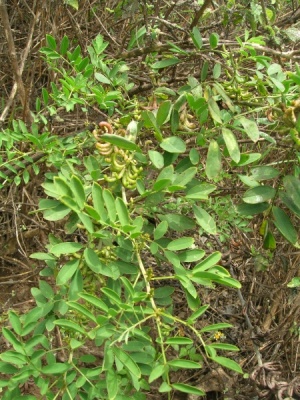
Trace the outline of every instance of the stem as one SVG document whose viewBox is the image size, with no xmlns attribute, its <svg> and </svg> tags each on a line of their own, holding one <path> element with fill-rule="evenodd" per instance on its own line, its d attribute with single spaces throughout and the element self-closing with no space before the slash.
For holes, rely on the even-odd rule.
<svg viewBox="0 0 300 400">
<path fill-rule="evenodd" d="M 197 24 L 199 20 L 203 15 L 205 11 L 205 9 L 209 7 L 211 3 L 212 0 L 205 0 L 203 4 L 199 10 L 196 13 L 190 26 L 190 30 L 192 30 Z"/>
<path fill-rule="evenodd" d="M 161 320 L 160 315 L 163 315 L 161 311 L 156 305 L 151 292 L 151 288 L 146 271 L 142 261 L 138 247 L 139 246 L 135 246 L 136 254 L 140 270 L 143 276 L 145 282 L 147 294 L 149 295 L 150 301 L 153 309 L 155 313 L 154 317 L 155 319 L 159 337 L 161 339 L 160 342 L 161 352 L 165 366 L 167 363 L 167 358 L 165 352 L 165 350 L 163 344 L 163 336 L 161 330 Z M 169 375 L 167 375 L 167 380 L 169 385 Z"/>
<path fill-rule="evenodd" d="M 12 71 L 15 81 L 17 85 L 18 93 L 23 109 L 25 118 L 28 123 L 32 123 L 33 119 L 28 105 L 27 96 L 24 84 L 22 78 L 21 74 L 21 70 L 19 67 L 16 52 L 14 41 L 11 28 L 5 0 L 0 0 L 0 17 L 3 23 L 4 31 L 7 42 L 8 48 L 8 55 L 11 63 Z"/>
</svg>

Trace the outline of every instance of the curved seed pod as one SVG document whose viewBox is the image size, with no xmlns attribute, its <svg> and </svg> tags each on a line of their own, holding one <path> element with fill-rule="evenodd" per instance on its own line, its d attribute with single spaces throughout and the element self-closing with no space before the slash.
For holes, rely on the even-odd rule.
<svg viewBox="0 0 300 400">
<path fill-rule="evenodd" d="M 115 178 L 118 179 L 122 179 L 126 171 L 126 170 L 124 167 L 119 173 L 115 171 L 113 172 L 113 176 L 117 177 Z"/>
<path fill-rule="evenodd" d="M 135 189 L 136 187 L 136 182 L 132 183 L 127 182 L 129 181 L 123 180 L 122 179 L 122 183 L 125 188 L 130 189 Z"/>
<path fill-rule="evenodd" d="M 100 154 L 104 156 L 106 156 L 112 154 L 113 150 L 113 147 L 109 145 L 111 144 L 109 143 L 108 142 L 109 146 L 105 146 L 108 144 L 106 143 L 104 144 L 102 143 L 97 142 L 99 143 L 96 143 L 96 147 Z"/>
<path fill-rule="evenodd" d="M 136 178 L 132 178 L 129 174 L 129 172 L 130 171 L 126 170 L 124 175 L 122 181 L 124 184 L 125 187 L 125 183 L 131 185 L 136 184 Z"/>
<path fill-rule="evenodd" d="M 104 150 L 106 150 L 110 148 L 113 149 L 110 143 L 97 142 L 95 145 L 98 149 L 106 151 Z"/>
<path fill-rule="evenodd" d="M 142 166 L 138 167 L 134 164 L 132 164 L 131 167 L 132 171 L 137 174 L 138 174 L 143 171 L 143 167 Z"/>
<path fill-rule="evenodd" d="M 126 162 L 120 162 L 120 158 L 118 153 L 113 153 L 111 157 L 112 161 L 112 165 L 111 166 L 113 170 L 120 171 L 125 168 L 126 164 Z"/>
<path fill-rule="evenodd" d="M 102 121 L 98 123 L 100 130 L 101 130 L 106 133 L 106 132 L 112 134 L 113 132 L 113 130 L 111 124 L 105 121 Z"/>
<path fill-rule="evenodd" d="M 108 182 L 115 182 L 117 178 L 113 176 L 104 175 L 104 179 Z"/>
<path fill-rule="evenodd" d="M 99 134 L 98 129 L 94 129 L 92 132 L 93 135 L 98 142 L 100 139 L 100 138 Z"/>
<path fill-rule="evenodd" d="M 134 172 L 129 168 L 128 170 L 127 168 L 127 174 L 128 178 L 132 180 L 136 180 L 138 176 L 138 174 Z"/>
</svg>

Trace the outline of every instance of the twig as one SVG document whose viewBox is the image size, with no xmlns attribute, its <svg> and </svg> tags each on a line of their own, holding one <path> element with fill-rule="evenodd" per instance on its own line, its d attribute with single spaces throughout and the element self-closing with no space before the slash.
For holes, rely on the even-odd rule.
<svg viewBox="0 0 300 400">
<path fill-rule="evenodd" d="M 20 63 L 19 72 L 22 75 L 24 69 L 25 63 L 31 48 L 32 44 L 32 40 L 35 26 L 40 16 L 41 12 L 39 9 L 34 16 L 29 31 L 27 43 L 22 55 Z M 11 93 L 4 109 L 0 117 L 0 123 L 5 121 L 6 118 L 10 108 L 11 107 L 18 88 L 17 82 L 15 82 L 12 88 Z M 36 7 L 36 0 L 34 2 L 33 9 L 37 8 Z M 0 5 L 2 1 L 6 1 L 4 0 L 0 0 Z"/>
<path fill-rule="evenodd" d="M 203 15 L 206 9 L 207 8 L 209 7 L 212 1 L 213 0 L 205 0 L 202 6 L 201 7 L 196 13 L 192 22 L 190 26 L 190 30 L 192 30 L 197 24 L 199 20 Z"/>
<path fill-rule="evenodd" d="M 24 111 L 24 115 L 27 122 L 30 123 L 32 122 L 32 116 L 29 109 L 25 87 L 22 79 L 22 75 L 18 63 L 14 41 L 11 28 L 5 0 L 0 0 L 0 16 L 2 20 L 8 47 L 8 55 L 11 63 L 12 71 L 15 81 L 17 85 L 18 93 Z"/>
<path fill-rule="evenodd" d="M 247 312 L 246 309 L 246 302 L 243 297 L 242 293 L 240 289 L 237 289 L 237 294 L 243 309 L 243 314 L 245 318 L 246 324 L 248 327 L 250 332 L 254 333 L 254 327 L 251 322 Z M 256 356 L 258 363 L 259 367 L 263 365 L 261 353 L 260 352 L 258 346 L 254 345 L 256 344 L 254 342 L 253 345 Z M 232 265 L 230 265 L 230 272 L 234 279 L 235 278 L 236 278 L 234 273 Z"/>
</svg>

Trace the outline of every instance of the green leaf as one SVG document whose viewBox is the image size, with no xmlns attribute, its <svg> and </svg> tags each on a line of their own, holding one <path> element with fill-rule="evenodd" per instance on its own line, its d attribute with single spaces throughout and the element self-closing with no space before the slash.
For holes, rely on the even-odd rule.
<svg viewBox="0 0 300 400">
<path fill-rule="evenodd" d="M 73 175 L 70 180 L 70 187 L 73 193 L 75 201 L 76 201 L 80 209 L 83 209 L 85 201 L 85 197 L 86 198 L 84 189 L 83 185 L 81 181 L 77 176 Z"/>
<path fill-rule="evenodd" d="M 164 374 L 168 369 L 166 365 L 160 364 L 156 366 L 152 369 L 152 370 L 149 377 L 149 383 L 151 383 L 157 379 Z"/>
<path fill-rule="evenodd" d="M 255 121 L 249 119 L 243 116 L 239 116 L 238 119 L 238 120 L 244 128 L 245 132 L 250 139 L 254 142 L 257 142 L 260 136 L 259 130 Z"/>
<path fill-rule="evenodd" d="M 187 250 L 178 254 L 179 258 L 181 262 L 185 262 L 189 263 L 198 261 L 205 256 L 205 251 L 203 250 L 193 249 L 195 250 Z"/>
<path fill-rule="evenodd" d="M 293 176 L 285 176 L 283 180 L 283 183 L 286 190 L 286 193 L 280 193 L 280 197 L 281 199 L 289 209 L 299 217 L 300 217 L 300 180 Z"/>
<path fill-rule="evenodd" d="M 287 285 L 287 287 L 291 288 L 300 287 L 300 277 L 294 277 Z"/>
<path fill-rule="evenodd" d="M 48 299 L 52 299 L 54 296 L 54 292 L 50 284 L 45 281 L 41 280 L 40 279 L 39 286 L 39 287 L 44 297 L 46 297 Z"/>
<path fill-rule="evenodd" d="M 186 230 L 194 229 L 195 227 L 195 222 L 190 218 L 180 214 L 157 214 L 157 217 L 162 221 L 167 221 L 170 229 L 171 229 L 177 232 L 183 232 Z"/>
<path fill-rule="evenodd" d="M 9 363 L 4 362 L 0 362 L 0 372 L 4 374 L 17 374 L 19 371 L 19 369 Z M 2 387 L 1 384 L 0 382 L 0 387 Z"/>
<path fill-rule="evenodd" d="M 173 134 L 176 133 L 179 127 L 180 123 L 180 116 L 178 110 L 177 110 L 173 108 L 170 119 L 171 131 Z"/>
<path fill-rule="evenodd" d="M 220 63 L 216 63 L 213 68 L 213 78 L 216 80 L 220 78 L 222 72 L 222 68 Z"/>
<path fill-rule="evenodd" d="M 291 243 L 295 245 L 297 242 L 298 238 L 298 234 L 296 230 L 292 224 L 290 219 L 287 215 L 281 208 L 274 206 L 272 207 L 272 211 L 274 218 L 274 223 L 276 227 L 283 236 Z"/>
<path fill-rule="evenodd" d="M 165 189 L 170 186 L 171 182 L 172 183 L 170 179 L 161 179 L 158 181 L 154 183 L 152 190 L 154 192 L 159 192 Z M 158 178 L 159 180 L 159 177 Z"/>
<path fill-rule="evenodd" d="M 251 204 L 255 204 L 262 203 L 269 200 L 273 199 L 276 193 L 276 191 L 273 187 L 269 186 L 257 186 L 259 187 L 252 188 L 246 191 L 243 197 L 243 201 L 246 203 Z"/>
<path fill-rule="evenodd" d="M 81 250 L 83 247 L 84 246 L 77 242 L 64 242 L 55 245 L 51 247 L 50 252 L 56 256 L 59 256 L 63 254 L 73 254 Z"/>
<path fill-rule="evenodd" d="M 228 323 L 217 323 L 219 324 L 214 324 L 206 326 L 200 330 L 201 333 L 208 332 L 210 332 L 227 328 L 232 328 L 232 325 Z"/>
<path fill-rule="evenodd" d="M 201 34 L 198 28 L 196 27 L 194 27 L 191 34 L 191 37 L 196 48 L 199 50 L 202 48 L 203 42 Z"/>
<path fill-rule="evenodd" d="M 22 354 L 26 354 L 21 342 L 19 341 L 12 331 L 4 327 L 3 329 L 2 327 L 2 333 L 5 338 L 13 347 L 18 353 Z"/>
<path fill-rule="evenodd" d="M 111 143 L 116 146 L 123 149 L 133 151 L 141 152 L 141 149 L 133 142 L 121 136 L 116 135 L 112 134 L 104 134 L 102 135 L 101 136 L 101 140 Z"/>
<path fill-rule="evenodd" d="M 188 345 L 193 344 L 193 340 L 189 338 L 185 337 L 181 337 L 177 336 L 178 337 L 173 337 L 166 339 L 165 343 L 167 344 L 174 345 Z"/>
<path fill-rule="evenodd" d="M 69 186 L 65 180 L 62 178 L 57 176 L 55 177 L 54 178 L 54 186 L 56 190 L 56 193 L 60 196 L 65 196 L 72 197 L 72 192 Z"/>
<path fill-rule="evenodd" d="M 164 253 L 167 259 L 174 267 L 179 269 L 179 268 L 183 270 L 184 271 L 184 275 L 186 275 L 186 271 L 180 266 L 180 262 L 179 258 L 177 254 L 167 250 L 163 252 Z"/>
<path fill-rule="evenodd" d="M 209 68 L 210 68 L 210 63 L 206 60 L 203 62 L 203 66 L 202 66 L 200 78 L 201 78 L 201 82 L 204 82 L 206 80 Z"/>
<path fill-rule="evenodd" d="M 116 211 L 115 200 L 112 194 L 108 189 L 104 189 L 102 193 L 104 201 L 108 214 L 108 216 L 111 222 L 115 222 L 116 218 Z"/>
<path fill-rule="evenodd" d="M 138 366 L 129 354 L 128 354 L 119 348 L 117 347 L 113 347 L 112 349 L 115 355 L 118 359 L 131 374 L 136 377 L 139 378 L 141 377 L 141 372 Z"/>
<path fill-rule="evenodd" d="M 228 152 L 233 161 L 237 163 L 240 161 L 240 152 L 239 148 L 238 143 L 235 136 L 232 132 L 232 131 L 226 128 L 222 128 L 222 133 Z"/>
<path fill-rule="evenodd" d="M 275 250 L 276 248 L 276 241 L 274 236 L 271 231 L 267 231 L 267 232 L 264 238 L 263 245 L 264 249 Z"/>
<path fill-rule="evenodd" d="M 279 174 L 280 172 L 276 169 L 270 166 L 259 166 L 251 169 L 251 177 L 255 180 L 259 181 L 272 179 L 276 178 Z"/>
<path fill-rule="evenodd" d="M 240 282 L 233 278 L 220 275 L 216 273 L 210 272 L 196 272 L 191 276 L 191 280 L 199 284 L 203 284 L 204 285 L 209 282 L 212 283 L 212 282 L 217 283 L 222 285 L 238 289 L 242 288 Z"/>
<path fill-rule="evenodd" d="M 156 69 L 160 69 L 175 65 L 179 63 L 180 61 L 180 59 L 176 58 L 168 58 L 160 61 L 158 61 L 151 65 L 151 68 Z"/>
<path fill-rule="evenodd" d="M 85 330 L 81 326 L 74 322 L 66 319 L 58 319 L 53 321 L 53 324 L 63 328 L 67 330 L 68 331 L 72 331 L 77 332 L 84 335 L 86 334 Z"/>
<path fill-rule="evenodd" d="M 119 296 L 116 292 L 109 288 L 105 287 L 100 289 L 102 290 L 101 291 L 114 303 L 118 305 L 122 304 L 122 302 Z"/>
<path fill-rule="evenodd" d="M 70 365 L 66 363 L 54 363 L 52 364 L 51 364 L 41 368 L 41 373 L 45 374 L 54 375 L 59 375 L 64 373 L 70 369 Z"/>
<path fill-rule="evenodd" d="M 212 179 L 217 177 L 219 174 L 222 168 L 221 159 L 221 154 L 220 149 L 218 144 L 215 140 L 211 140 L 208 151 L 206 162 L 205 172 L 207 176 L 208 179 Z"/>
<path fill-rule="evenodd" d="M 44 88 L 42 88 L 42 93 L 43 101 L 46 107 L 48 105 L 49 99 L 49 95 L 48 91 Z"/>
<path fill-rule="evenodd" d="M 188 307 L 193 311 L 197 310 L 200 306 L 201 301 L 197 293 L 197 291 L 195 295 L 193 292 L 194 291 L 189 289 L 195 288 L 194 287 L 191 282 L 189 284 L 190 288 L 184 289 L 185 294 L 187 301 Z"/>
<path fill-rule="evenodd" d="M 216 33 L 212 33 L 209 38 L 210 47 L 213 49 L 215 49 L 218 45 L 219 39 L 219 35 Z"/>
<path fill-rule="evenodd" d="M 200 307 L 199 307 L 196 311 L 192 313 L 190 317 L 189 316 L 188 321 L 192 321 L 193 322 L 197 319 L 204 314 L 209 307 L 209 305 L 205 305 Z"/>
<path fill-rule="evenodd" d="M 193 394 L 199 396 L 205 396 L 206 393 L 202 390 L 192 386 L 186 384 L 178 383 L 173 383 L 172 386 L 172 388 L 179 391 L 184 393 Z"/>
<path fill-rule="evenodd" d="M 77 214 L 80 220 L 88 232 L 89 233 L 93 233 L 94 231 L 94 227 L 92 222 L 90 218 L 87 214 L 81 212 L 77 212 L 79 213 Z"/>
<path fill-rule="evenodd" d="M 216 224 L 213 218 L 202 208 L 198 206 L 194 205 L 193 204 L 193 209 L 195 217 L 199 225 L 207 232 L 214 235 L 218 233 L 217 232 Z"/>
<path fill-rule="evenodd" d="M 12 327 L 17 334 L 17 335 L 21 335 L 22 331 L 22 327 L 21 323 L 20 318 L 14 311 L 9 311 L 9 315 L 8 313 L 10 323 Z"/>
<path fill-rule="evenodd" d="M 95 209 L 101 218 L 102 221 L 106 221 L 107 217 L 107 211 L 106 211 L 104 202 L 103 197 L 103 190 L 99 184 L 95 182 L 94 183 L 92 188 L 92 192 L 93 204 Z"/>
<path fill-rule="evenodd" d="M 177 272 L 175 276 L 180 282 L 188 294 L 195 300 L 196 300 L 196 304 L 198 301 L 198 298 L 197 291 L 194 286 L 193 284 L 186 274 L 184 274 L 180 271 L 177 271 L 180 269 L 174 265 L 175 271 Z M 197 303 L 197 308 L 199 305 Z"/>
<path fill-rule="evenodd" d="M 116 209 L 117 215 L 118 213 L 119 220 L 122 226 L 128 225 L 130 224 L 130 220 L 129 213 L 127 207 L 122 199 L 118 197 L 115 202 Z"/>
<path fill-rule="evenodd" d="M 194 239 L 190 237 L 181 237 L 183 238 L 176 239 L 169 243 L 167 247 L 168 250 L 173 251 L 184 250 L 182 249 L 190 248 L 194 243 Z"/>
<path fill-rule="evenodd" d="M 286 89 L 282 82 L 279 81 L 279 80 L 272 77 L 270 77 L 270 79 L 274 85 L 279 91 L 283 93 L 285 90 Z"/>
<path fill-rule="evenodd" d="M 189 168 L 188 168 L 183 172 L 176 177 L 173 183 L 173 185 L 177 185 L 184 186 L 191 182 L 193 178 L 196 174 L 198 170 L 196 167 L 191 167 Z"/>
<path fill-rule="evenodd" d="M 149 150 L 148 153 L 150 159 L 155 168 L 160 169 L 164 167 L 164 158 L 162 154 L 157 151 L 153 150 Z"/>
<path fill-rule="evenodd" d="M 241 204 L 236 207 L 238 213 L 244 216 L 250 216 L 262 213 L 267 210 L 267 209 L 271 206 L 267 203 L 249 204 L 243 203 L 245 204 Z"/>
<path fill-rule="evenodd" d="M 84 251 L 84 258 L 88 266 L 93 272 L 98 273 L 103 273 L 104 266 L 103 265 L 98 256 L 93 249 L 89 248 L 86 248 Z"/>
<path fill-rule="evenodd" d="M 92 321 L 96 324 L 97 324 L 97 320 L 94 314 L 87 309 L 87 308 L 80 304 L 76 302 L 72 301 L 69 301 L 65 303 L 72 309 L 77 311 L 79 315 L 80 315 L 89 319 Z"/>
<path fill-rule="evenodd" d="M 237 165 L 233 160 L 231 164 L 234 166 L 243 166 L 248 165 L 255 162 L 261 158 L 261 154 L 259 153 L 253 153 L 249 154 L 241 154 L 241 157 L 239 162 Z"/>
<path fill-rule="evenodd" d="M 106 313 L 108 312 L 108 307 L 102 300 L 97 297 L 90 294 L 84 293 L 78 293 L 79 297 L 83 299 L 97 308 L 98 308 Z"/>
<path fill-rule="evenodd" d="M 226 93 L 221 85 L 222 84 L 216 83 L 213 84 L 214 89 L 215 89 L 222 98 L 222 99 L 231 112 L 234 113 L 235 111 L 235 107 L 230 98 Z M 216 65 L 218 65 L 217 63 Z"/>
<path fill-rule="evenodd" d="M 69 47 L 69 40 L 68 36 L 65 35 L 62 40 L 60 46 L 60 53 L 61 55 L 65 55 L 66 54 Z"/>
<path fill-rule="evenodd" d="M 220 111 L 219 107 L 217 103 L 214 99 L 213 97 L 210 97 L 207 104 L 208 104 L 208 108 L 211 116 L 213 120 L 220 124 L 222 124 L 221 112 Z"/>
<path fill-rule="evenodd" d="M 200 160 L 200 156 L 198 150 L 196 148 L 192 148 L 189 153 L 189 158 L 191 162 L 193 165 L 197 165 L 198 164 Z"/>
<path fill-rule="evenodd" d="M 66 197 L 65 195 L 60 198 L 61 204 L 62 202 L 64 206 L 68 207 L 68 208 L 76 213 L 79 213 L 80 211 L 80 206 L 79 208 L 78 204 L 73 197 L 67 196 Z"/>
<path fill-rule="evenodd" d="M 143 111 L 142 114 L 142 118 L 146 127 L 150 128 L 154 128 L 154 135 L 158 142 L 161 142 L 163 138 L 162 132 L 161 131 L 157 123 L 155 115 L 150 111 Z"/>
<path fill-rule="evenodd" d="M 156 180 L 157 182 L 161 180 L 166 179 L 170 180 L 170 182 L 172 182 L 174 178 L 174 169 L 173 165 L 168 165 L 160 172 Z"/>
<path fill-rule="evenodd" d="M 146 34 L 147 30 L 145 26 L 142 26 L 136 33 L 135 29 L 134 31 L 128 45 L 127 49 L 129 50 L 133 48 L 136 43 L 141 46 L 142 42 L 138 40 L 143 37 Z"/>
<path fill-rule="evenodd" d="M 225 343 L 219 342 L 221 343 L 212 343 L 208 346 L 215 349 L 217 349 L 227 351 L 239 351 L 239 348 L 236 346 L 231 344 Z"/>
<path fill-rule="evenodd" d="M 168 361 L 168 365 L 172 366 L 171 367 L 181 368 L 194 369 L 198 369 L 203 367 L 198 363 L 197 362 L 183 359 L 176 359 Z"/>
<path fill-rule="evenodd" d="M 110 368 L 106 373 L 106 385 L 108 394 L 108 398 L 111 400 L 114 400 L 116 397 L 118 393 L 119 389 L 119 383 L 118 376 L 112 368 Z"/>
<path fill-rule="evenodd" d="M 17 366 L 22 367 L 23 365 L 28 363 L 28 359 L 27 356 L 23 355 L 16 351 L 5 351 L 7 352 L 2 352 L 0 355 L 0 357 L 2 361 L 17 365 Z"/>
<path fill-rule="evenodd" d="M 254 180 L 252 176 L 237 174 L 237 175 L 240 179 L 246 186 L 253 187 L 259 186 L 259 182 L 255 180 Z"/>
<path fill-rule="evenodd" d="M 48 253 L 37 252 L 39 253 L 34 253 L 30 255 L 30 258 L 41 260 L 57 260 L 55 259 L 57 258 L 52 255 Z"/>
<path fill-rule="evenodd" d="M 168 229 L 168 223 L 167 221 L 163 221 L 159 223 L 159 224 L 155 229 L 153 233 L 155 241 L 163 237 L 167 231 Z"/>
<path fill-rule="evenodd" d="M 288 75 L 290 79 L 298 85 L 300 86 L 300 76 L 292 73 L 288 71 Z"/>
<path fill-rule="evenodd" d="M 112 84 L 111 80 L 104 75 L 98 72 L 95 73 L 95 78 L 98 79 L 96 80 L 102 83 L 110 85 Z"/>
<path fill-rule="evenodd" d="M 218 188 L 214 185 L 206 183 L 197 184 L 188 190 L 186 194 L 186 198 L 190 199 L 199 200 L 204 200 L 208 199 L 208 195 L 217 189 Z"/>
<path fill-rule="evenodd" d="M 46 38 L 47 44 L 51 50 L 56 50 L 57 45 L 56 42 L 55 38 L 52 36 L 48 34 L 46 34 Z"/>
<path fill-rule="evenodd" d="M 170 153 L 184 153 L 186 149 L 186 145 L 184 141 L 178 137 L 174 136 L 171 137 L 163 139 L 159 146 L 166 151 Z"/>
<path fill-rule="evenodd" d="M 208 257 L 201 262 L 196 265 L 192 271 L 193 274 L 201 271 L 205 271 L 216 265 L 221 259 L 222 255 L 221 253 L 217 251 L 208 256 Z"/>
<path fill-rule="evenodd" d="M 212 360 L 225 367 L 238 373 L 243 374 L 243 372 L 239 364 L 232 360 L 228 358 L 219 356 L 216 356 L 212 358 Z"/>
<path fill-rule="evenodd" d="M 164 124 L 169 121 L 170 117 L 170 114 L 173 106 L 171 101 L 169 100 L 167 100 L 161 103 L 157 112 L 156 118 L 158 126 L 160 127 Z"/>
</svg>

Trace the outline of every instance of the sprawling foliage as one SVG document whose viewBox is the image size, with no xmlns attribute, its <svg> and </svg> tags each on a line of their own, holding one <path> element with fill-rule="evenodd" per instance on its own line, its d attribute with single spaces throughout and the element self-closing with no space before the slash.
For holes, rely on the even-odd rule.
<svg viewBox="0 0 300 400">
<path fill-rule="evenodd" d="M 4 191 L 10 184 L 20 188 L 37 176 L 42 177 L 42 191 L 37 210 L 52 227 L 45 250 L 31 254 L 31 258 L 41 264 L 39 285 L 31 290 L 36 306 L 21 315 L 14 310 L 8 312 L 9 324 L 1 330 L 10 348 L 0 354 L 0 371 L 5 375 L 0 381 L 4 400 L 37 397 L 20 395 L 22 385 L 32 379 L 40 399 L 146 399 L 146 393 L 154 389 L 170 398 L 175 391 L 202 396 L 206 395 L 202 389 L 180 380 L 178 371 L 197 369 L 216 364 L 238 373 L 244 373 L 236 358 L 237 346 L 226 342 L 223 332 L 233 325 L 222 320 L 211 323 L 205 322 L 211 306 L 202 302 L 203 290 L 214 290 L 221 285 L 232 291 L 240 291 L 241 284 L 222 263 L 222 253 L 213 249 L 211 244 L 216 237 L 219 244 L 226 243 L 234 227 L 244 232 L 249 230 L 248 223 L 254 216 L 261 215 L 258 229 L 263 241 L 263 248 L 271 255 L 281 239 L 299 249 L 298 224 L 300 216 L 300 140 L 299 65 L 289 70 L 280 59 L 274 60 L 269 41 L 281 40 L 272 25 L 277 13 L 275 4 L 263 8 L 258 1 L 251 1 L 250 9 L 231 2 L 219 8 L 226 29 L 244 22 L 246 29 L 232 40 L 225 40 L 213 28 L 206 34 L 202 33 L 196 17 L 209 20 L 209 2 L 203 1 L 195 15 L 183 41 L 160 41 L 161 31 L 155 24 L 148 25 L 148 18 L 159 21 L 163 18 L 152 5 L 145 2 L 143 23 L 131 29 L 126 47 L 113 58 L 109 53 L 109 42 L 99 33 L 84 49 L 66 34 L 60 40 L 48 33 L 39 54 L 55 78 L 36 98 L 31 124 L 20 118 L 11 120 L 1 132 L 1 186 Z M 66 113 L 82 113 L 87 121 L 75 132 L 62 136 L 51 129 L 54 122 L 64 123 L 60 116 L 62 110 Z M 150 98 L 140 95 L 128 59 L 142 55 L 141 69 L 150 77 Z M 120 2 L 110 12 L 118 19 L 123 9 L 133 12 L 131 2 Z M 184 318 L 176 307 L 176 297 L 185 296 L 186 309 Z M 241 196 L 226 190 L 227 185 L 240 189 Z M 78 9 L 77 1 L 64 1 L 69 6 Z M 201 237 L 205 237 L 210 245 L 201 247 Z M 183 30 L 175 19 L 169 25 Z M 92 109 L 97 114 L 96 121 L 89 117 Z M 270 32 L 258 30 L 266 23 Z M 289 286 L 299 286 L 296 276 Z M 284 156 L 277 158 L 273 155 L 284 151 Z"/>
</svg>

